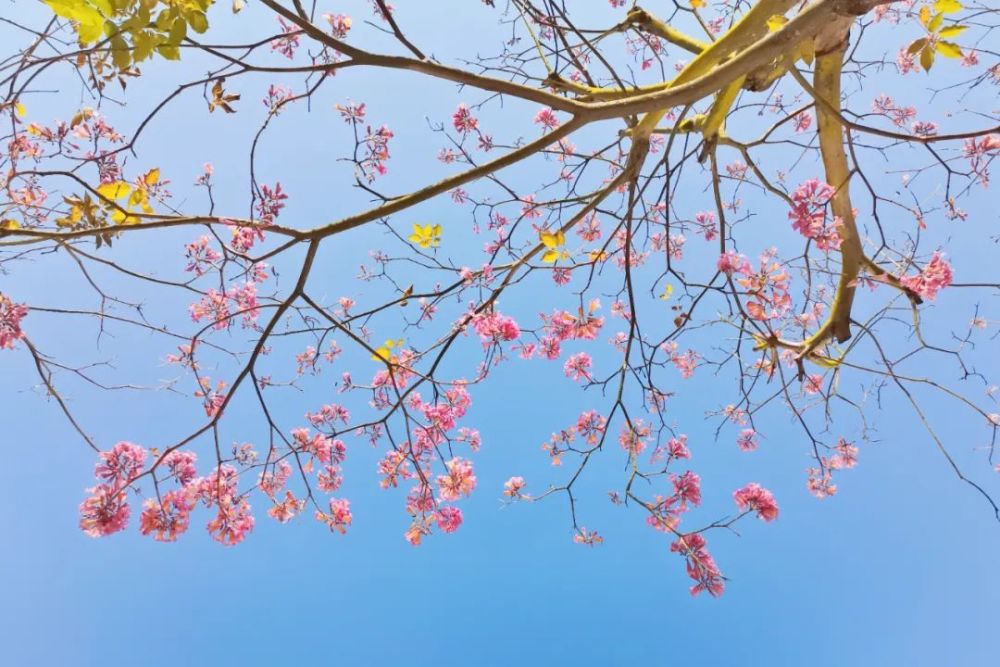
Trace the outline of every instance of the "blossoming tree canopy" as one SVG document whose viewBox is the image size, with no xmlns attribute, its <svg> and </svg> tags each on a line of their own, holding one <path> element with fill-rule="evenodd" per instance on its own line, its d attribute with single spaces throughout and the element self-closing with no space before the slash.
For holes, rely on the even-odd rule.
<svg viewBox="0 0 1000 667">
<path fill-rule="evenodd" d="M 401 495 L 400 531 L 411 544 L 461 528 L 463 503 L 474 492 L 512 502 L 566 499 L 573 540 L 593 547 L 605 538 L 586 518 L 587 503 L 609 501 L 638 514 L 685 563 L 695 593 L 721 594 L 726 581 L 708 546 L 721 527 L 780 518 L 779 504 L 763 478 L 724 488 L 698 472 L 702 453 L 723 450 L 731 468 L 769 448 L 794 461 L 805 495 L 832 496 L 865 453 L 884 394 L 895 393 L 926 431 L 926 443 L 991 512 L 997 409 L 996 208 L 988 206 L 989 168 L 1000 151 L 996 106 L 1000 58 L 989 46 L 1000 25 L 1000 9 L 990 0 L 683 0 L 651 3 L 461 0 L 426 22 L 426 2 L 267 0 L 43 0 L 6 21 L 0 112 L 5 127 L 0 214 L 0 347 L 5 355 L 25 355 L 34 374 L 6 379 L 20 388 L 36 383 L 95 457 L 96 467 L 80 509 L 80 528 L 95 538 L 126 530 L 135 511 L 140 533 L 173 542 L 196 520 L 221 544 L 238 545 L 264 515 L 284 524 L 303 513 L 343 535 L 354 521 L 345 475 Z M 477 489 L 477 451 L 499 445 L 477 429 L 477 408 L 501 410 L 496 375 L 577 388 L 543 423 L 516 419 L 524 450 L 505 443 L 504 484 Z M 156 431 L 102 439 L 89 406 L 136 392 L 161 406 Z M 958 420 L 975 426 L 977 442 L 954 442 L 948 432 Z M 378 451 L 377 471 L 350 465 L 357 448 Z M 777 423 L 792 420 L 799 435 L 791 441 L 768 438 Z M 728 497 L 728 513 L 705 514 L 702 497 Z M 614 484 L 594 499 L 582 493 L 595 474 Z M 948 402 L 951 420 L 936 424 L 927 402 Z M 92 330 L 97 346 L 56 334 Z"/>
</svg>

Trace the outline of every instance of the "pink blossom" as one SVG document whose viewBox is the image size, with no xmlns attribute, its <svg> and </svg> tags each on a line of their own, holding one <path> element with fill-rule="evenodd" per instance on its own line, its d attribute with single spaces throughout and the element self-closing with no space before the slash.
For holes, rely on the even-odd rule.
<svg viewBox="0 0 1000 667">
<path fill-rule="evenodd" d="M 513 498 L 518 498 L 522 496 L 522 491 L 526 484 L 524 478 L 519 476 L 514 476 L 507 480 L 504 485 L 504 495 Z"/>
<path fill-rule="evenodd" d="M 925 137 L 937 135 L 938 131 L 938 127 L 937 123 L 926 121 L 914 121 L 911 126 L 911 132 L 915 135 Z"/>
<path fill-rule="evenodd" d="M 0 291 L 0 349 L 12 349 L 17 341 L 24 338 L 24 334 L 21 328 L 21 321 L 28 313 L 28 307 L 22 304 L 16 304 Z"/>
<path fill-rule="evenodd" d="M 568 377 L 576 381 L 582 380 L 591 380 L 590 369 L 592 365 L 592 361 L 590 355 L 585 352 L 580 352 L 569 357 L 564 365 L 564 374 Z"/>
<path fill-rule="evenodd" d="M 794 131 L 797 133 L 802 133 L 808 131 L 812 123 L 812 115 L 807 112 L 801 112 L 794 117 Z"/>
<path fill-rule="evenodd" d="M 268 515 L 275 519 L 280 523 L 286 523 L 302 510 L 305 504 L 305 500 L 300 500 L 295 497 L 291 491 L 286 491 L 286 495 L 284 500 L 275 503 L 268 511 Z"/>
<path fill-rule="evenodd" d="M 592 409 L 580 414 L 575 427 L 577 432 L 585 441 L 589 445 L 594 446 L 598 444 L 605 432 L 607 423 L 607 419 Z"/>
<path fill-rule="evenodd" d="M 516 340 L 520 335 L 520 329 L 517 323 L 513 318 L 501 314 L 494 310 L 473 315 L 471 322 L 473 327 L 485 346 L 498 342 Z"/>
<path fill-rule="evenodd" d="M 857 462 L 858 448 L 854 445 L 843 438 L 840 438 L 837 445 L 834 448 L 837 453 L 827 461 L 827 466 L 832 469 L 846 469 L 853 468 Z"/>
<path fill-rule="evenodd" d="M 825 208 L 835 192 L 834 187 L 811 178 L 799 186 L 792 195 L 794 204 L 788 216 L 793 222 L 792 226 L 804 236 L 815 240 L 818 247 L 822 250 L 834 250 L 840 247 L 841 239 L 837 229 L 844 223 L 838 218 L 828 221 Z"/>
<path fill-rule="evenodd" d="M 286 23 L 280 16 L 278 20 L 282 29 L 283 35 L 271 42 L 271 49 L 280 53 L 287 58 L 292 59 L 300 42 L 300 35 L 301 31 L 297 25 Z"/>
<path fill-rule="evenodd" d="M 593 547 L 603 542 L 603 537 L 599 535 L 597 531 L 590 531 L 583 527 L 580 527 L 577 531 L 573 539 L 575 543 Z"/>
<path fill-rule="evenodd" d="M 706 541 L 700 533 L 691 533 L 679 537 L 670 547 L 671 551 L 683 555 L 687 561 L 687 573 L 696 583 L 690 590 L 692 597 L 706 590 L 712 597 L 718 597 L 724 591 L 725 581 L 721 572 L 706 547 Z"/>
<path fill-rule="evenodd" d="M 190 514 L 195 506 L 183 490 L 172 490 L 163 495 L 162 503 L 154 498 L 147 499 L 144 503 L 144 508 L 140 515 L 140 532 L 144 535 L 153 534 L 156 541 L 167 542 L 174 542 L 179 535 L 187 531 L 190 520 Z"/>
<path fill-rule="evenodd" d="M 190 485 L 197 475 L 195 464 L 197 457 L 195 453 L 190 451 L 173 450 L 163 458 L 163 464 L 168 468 L 171 476 L 175 477 L 182 486 L 186 486 Z"/>
<path fill-rule="evenodd" d="M 674 487 L 674 493 L 679 503 L 683 506 L 688 504 L 696 506 L 700 504 L 701 498 L 700 477 L 692 471 L 687 471 L 679 476 L 672 476 L 671 480 Z"/>
<path fill-rule="evenodd" d="M 737 440 L 737 446 L 743 451 L 752 451 L 756 450 L 758 446 L 757 435 L 756 431 L 751 428 L 741 430 L 741 432 Z"/>
<path fill-rule="evenodd" d="M 700 211 L 695 216 L 695 222 L 700 228 L 705 240 L 710 241 L 715 239 L 717 232 L 717 225 L 715 213 L 708 211 Z"/>
<path fill-rule="evenodd" d="M 534 122 L 542 126 L 544 130 L 551 130 L 557 128 L 560 124 L 558 119 L 552 109 L 548 107 L 545 107 L 538 111 L 534 118 Z"/>
<path fill-rule="evenodd" d="M 644 450 L 648 443 L 651 432 L 650 426 L 641 420 L 636 420 L 631 425 L 628 423 L 623 424 L 618 441 L 621 447 L 631 455 L 638 456 Z"/>
<path fill-rule="evenodd" d="M 753 272 L 749 262 L 745 256 L 732 251 L 729 251 L 720 255 L 717 262 L 717 269 L 722 272 L 728 275 L 735 273 L 743 273 L 748 274 Z"/>
<path fill-rule="evenodd" d="M 202 236 L 197 240 L 188 244 L 185 248 L 185 253 L 188 260 L 186 271 L 192 272 L 198 277 L 202 276 L 209 269 L 214 268 L 215 262 L 221 259 L 221 255 L 209 246 L 210 240 L 208 236 Z"/>
<path fill-rule="evenodd" d="M 952 282 L 953 276 L 952 269 L 949 263 L 943 259 L 943 253 L 938 251 L 933 254 L 931 259 L 924 267 L 920 273 L 914 276 L 904 276 L 899 278 L 900 284 L 925 299 L 934 300 L 939 290 L 949 286 Z"/>
<path fill-rule="evenodd" d="M 233 546 L 243 541 L 248 533 L 252 531 L 255 524 L 249 503 L 244 498 L 236 499 L 227 496 L 218 505 L 218 515 L 207 524 L 208 531 L 215 540 L 227 546 Z"/>
<path fill-rule="evenodd" d="M 322 16 L 330 25 L 331 31 L 334 37 L 341 39 L 345 39 L 352 25 L 352 20 L 349 16 L 341 14 L 333 14 L 327 13 Z"/>
<path fill-rule="evenodd" d="M 126 495 L 124 490 L 103 483 L 86 491 L 91 494 L 80 506 L 81 519 L 79 524 L 84 533 L 91 537 L 100 537 L 109 535 L 122 530 L 126 527 L 130 514 L 130 508 L 126 500 Z"/>
<path fill-rule="evenodd" d="M 437 481 L 441 498 L 446 501 L 455 501 L 461 497 L 470 495 L 476 485 L 476 478 L 473 472 L 472 463 L 465 459 L 455 457 L 445 463 L 447 474 L 438 476 Z"/>
<path fill-rule="evenodd" d="M 116 444 L 110 451 L 106 451 L 99 454 L 100 459 L 95 469 L 95 476 L 115 488 L 123 487 L 133 479 L 142 471 L 146 457 L 146 450 L 140 446 L 123 441 Z"/>
<path fill-rule="evenodd" d="M 478 127 L 478 121 L 471 113 L 465 104 L 461 103 L 453 114 L 452 121 L 454 128 L 459 132 L 464 134 L 469 132 L 476 131 Z"/>
<path fill-rule="evenodd" d="M 760 519 L 767 521 L 771 521 L 777 518 L 779 511 L 778 507 L 771 492 L 765 489 L 756 483 L 750 483 L 734 492 L 733 496 L 738 509 L 742 511 L 755 511 Z"/>
<path fill-rule="evenodd" d="M 462 523 L 463 517 L 461 510 L 456 507 L 448 506 L 443 507 L 434 514 L 435 519 L 439 528 L 446 533 L 451 533 L 456 531 Z"/>
</svg>

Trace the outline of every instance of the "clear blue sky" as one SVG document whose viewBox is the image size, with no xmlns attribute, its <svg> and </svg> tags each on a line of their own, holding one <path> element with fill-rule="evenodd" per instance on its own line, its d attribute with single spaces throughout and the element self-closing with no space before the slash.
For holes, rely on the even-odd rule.
<svg viewBox="0 0 1000 667">
<path fill-rule="evenodd" d="M 522 473 L 536 491 L 562 477 L 548 466 L 539 443 L 598 399 L 569 388 L 559 366 L 512 361 L 475 395 L 468 421 L 483 433 L 484 449 L 476 458 L 479 490 L 462 505 L 467 521 L 454 535 L 435 535 L 415 550 L 403 541 L 402 493 L 379 490 L 373 468 L 379 453 L 352 439 L 344 492 L 352 501 L 356 521 L 347 536 L 332 535 L 308 517 L 281 527 L 265 516 L 259 498 L 257 527 L 243 545 L 221 548 L 203 531 L 204 511 L 195 515 L 190 532 L 172 545 L 141 537 L 135 528 L 95 541 L 79 532 L 77 507 L 91 479 L 93 455 L 37 390 L 27 353 L 0 352 L 0 400 L 6 456 L 0 470 L 0 521 L 5 545 L 0 554 L 0 664 L 13 666 L 170 665 L 646 665 L 988 665 L 996 663 L 995 611 L 1000 600 L 1000 527 L 981 498 L 957 480 L 899 397 L 887 392 L 872 443 L 862 443 L 859 466 L 839 476 L 840 494 L 821 503 L 808 495 L 803 476 L 809 461 L 800 431 L 783 415 L 769 420 L 765 444 L 752 455 L 735 450 L 731 428 L 716 443 L 713 423 L 702 419 L 703 406 L 731 400 L 706 373 L 688 383 L 672 408 L 693 449 L 692 467 L 703 475 L 706 502 L 698 517 L 709 521 L 731 511 L 730 491 L 751 480 L 771 488 L 782 508 L 776 523 L 742 522 L 736 534 L 711 533 L 712 552 L 730 581 L 722 599 L 690 598 L 682 561 L 662 535 L 646 528 L 642 512 L 612 506 L 603 496 L 620 478 L 621 458 L 608 455 L 583 498 L 584 525 L 600 530 L 607 542 L 593 550 L 572 543 L 567 507 L 561 500 L 501 507 L 502 481 Z M 424 115 L 444 121 L 460 100 L 479 101 L 472 91 L 458 95 L 449 87 L 418 88 L 414 76 L 394 75 L 384 80 L 342 73 L 311 114 L 291 112 L 264 144 L 263 182 L 279 179 L 293 195 L 284 221 L 312 225 L 358 209 L 364 200 L 341 190 L 329 160 L 343 151 L 344 126 L 330 111 L 334 101 L 366 100 L 373 122 L 390 121 L 399 138 L 390 167 L 400 192 L 438 175 Z M 259 101 L 267 80 L 245 85 L 240 114 L 208 116 L 197 93 L 172 108 L 143 140 L 136 170 L 158 161 L 179 199 L 200 197 L 188 186 L 208 159 L 222 178 L 237 181 L 222 201 L 245 207 L 246 139 L 263 117 Z M 190 399 L 150 392 L 112 395 L 75 385 L 72 401 L 98 442 L 167 443 L 199 417 Z M 97 341 L 94 329 L 32 314 L 25 328 L 40 347 L 79 359 L 109 359 L 148 382 L 174 376 L 160 361 L 172 348 L 162 339 L 123 334 L 122 342 Z M 443 44 L 439 57 L 493 51 L 474 36 L 494 18 L 470 0 L 457 4 L 449 25 L 398 1 L 403 19 L 425 43 Z M 0 279 L 0 288 L 18 300 L 71 304 L 79 278 L 68 265 L 36 262 Z M 926 403 L 960 462 L 995 493 L 1000 485 L 976 447 L 986 441 L 982 426 L 938 399 Z M 997 217 L 979 191 L 968 202 L 969 222 L 942 233 L 965 258 L 963 280 L 987 279 L 998 249 L 977 243 Z M 344 236 L 319 275 L 338 296 L 380 231 Z M 164 235 L 163 246 L 148 238 L 120 244 L 139 264 L 177 263 L 185 236 Z M 307 383 L 307 392 L 276 394 L 278 408 L 295 416 L 332 397 L 332 372 Z M 28 98 L 29 114 L 66 117 L 79 92 L 70 77 L 54 78 L 60 94 Z M 233 440 L 259 436 L 251 403 L 235 404 L 230 415 Z M 933 316 L 962 324 L 974 299 L 941 297 Z M 487 115 L 497 134 L 530 125 L 517 105 Z M 450 230 L 464 224 L 458 209 L 446 200 L 420 209 Z M 248 24 L 261 28 L 262 9 L 251 5 L 228 35 Z M 185 302 L 165 297 L 155 306 L 183 321 Z M 531 313 L 543 309 L 524 295 L 509 306 Z M 952 379 L 955 371 L 941 359 L 925 369 Z M 879 84 L 903 97 L 907 85 L 889 76 Z M 115 113 L 126 120 L 146 107 L 141 103 Z M 999 364 L 986 358 L 979 370 L 996 376 Z M 169 80 L 169 69 L 156 64 L 148 74 Z M 861 109 L 880 91 L 865 89 Z M 534 183 L 541 171 L 513 176 Z M 149 90 L 169 91 L 169 83 L 157 82 Z M 420 103 L 398 103 L 409 92 Z M 36 12 L 17 2 L 14 12 Z"/>
</svg>

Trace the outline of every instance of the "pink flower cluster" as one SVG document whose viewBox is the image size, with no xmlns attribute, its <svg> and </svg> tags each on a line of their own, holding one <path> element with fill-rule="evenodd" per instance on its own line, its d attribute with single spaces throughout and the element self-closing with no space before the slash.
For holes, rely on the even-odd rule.
<svg viewBox="0 0 1000 667">
<path fill-rule="evenodd" d="M 917 275 L 900 277 L 899 281 L 902 286 L 917 294 L 922 298 L 931 300 L 935 299 L 938 291 L 950 285 L 953 279 L 952 269 L 949 263 L 944 260 L 942 252 L 935 252 L 931 259 Z"/>
<path fill-rule="evenodd" d="M 505 495 L 511 498 L 519 498 L 523 496 L 522 492 L 526 484 L 524 478 L 520 476 L 513 476 L 506 481 L 504 485 L 504 495 Z"/>
<path fill-rule="evenodd" d="M 452 119 L 452 123 L 457 132 L 464 134 L 478 130 L 478 120 L 472 114 L 464 103 L 461 103 L 453 114 Z"/>
<path fill-rule="evenodd" d="M 745 512 L 754 511 L 761 520 L 771 521 L 777 518 L 779 511 L 778 507 L 771 492 L 756 483 L 750 483 L 734 492 L 733 497 L 738 509 Z"/>
<path fill-rule="evenodd" d="M 541 355 L 552 361 L 561 355 L 561 343 L 570 340 L 595 340 L 604 324 L 604 318 L 593 314 L 600 306 L 600 302 L 595 299 L 590 302 L 587 312 L 580 308 L 576 316 L 566 311 L 555 311 L 550 317 L 544 314 L 540 315 L 545 333 L 541 341 Z"/>
<path fill-rule="evenodd" d="M 23 304 L 17 304 L 0 291 L 0 349 L 13 349 L 17 341 L 24 338 L 24 334 L 21 328 L 21 321 L 28 313 L 28 308 Z"/>
<path fill-rule="evenodd" d="M 825 209 L 836 191 L 833 187 L 816 179 L 811 179 L 798 186 L 792 196 L 793 206 L 787 217 L 793 221 L 793 228 L 806 237 L 814 240 L 818 248 L 825 251 L 840 249 L 841 240 L 838 229 L 844 224 L 837 216 L 829 220 Z"/>
<path fill-rule="evenodd" d="M 315 518 L 327 524 L 331 531 L 336 531 L 341 534 L 345 534 L 347 529 L 353 522 L 353 517 L 350 507 L 350 502 L 346 499 L 341 499 L 331 498 L 329 502 L 329 512 L 325 513 L 317 510 Z"/>
<path fill-rule="evenodd" d="M 210 288 L 204 295 L 200 301 L 189 306 L 190 316 L 195 323 L 204 320 L 211 322 L 214 329 L 220 330 L 230 328 L 234 314 L 240 314 L 243 326 L 249 328 L 255 325 L 259 314 L 256 284 L 250 280 L 242 284 L 231 288 L 224 293 Z"/>
<path fill-rule="evenodd" d="M 197 277 L 201 277 L 208 270 L 214 268 L 216 262 L 221 259 L 221 255 L 217 252 L 209 245 L 210 241 L 209 236 L 203 236 L 195 241 L 190 243 L 185 246 L 185 254 L 188 260 L 188 263 L 185 270 L 189 272 L 193 272 Z"/>
<path fill-rule="evenodd" d="M 455 457 L 445 463 L 447 474 L 438 476 L 436 480 L 439 490 L 439 494 L 442 500 L 449 501 L 459 500 L 461 496 L 470 496 L 476 485 L 476 480 L 471 461 L 457 457 Z"/>
<path fill-rule="evenodd" d="M 725 580 L 714 559 L 707 550 L 707 542 L 700 533 L 691 533 L 680 537 L 671 544 L 670 550 L 685 556 L 687 563 L 687 573 L 696 583 L 690 590 L 692 597 L 706 591 L 715 598 L 719 596 L 724 592 Z"/>
<path fill-rule="evenodd" d="M 835 454 L 829 457 L 821 457 L 819 461 L 822 467 L 808 469 L 807 487 L 814 496 L 820 499 L 834 495 L 838 487 L 832 483 L 832 473 L 837 470 L 853 468 L 857 462 L 858 447 L 841 437 L 834 448 Z"/>
<path fill-rule="evenodd" d="M 474 314 L 471 319 L 472 326 L 482 341 L 484 347 L 503 341 L 514 341 L 520 336 L 520 329 L 517 323 L 512 317 L 506 316 L 494 310 Z"/>
</svg>

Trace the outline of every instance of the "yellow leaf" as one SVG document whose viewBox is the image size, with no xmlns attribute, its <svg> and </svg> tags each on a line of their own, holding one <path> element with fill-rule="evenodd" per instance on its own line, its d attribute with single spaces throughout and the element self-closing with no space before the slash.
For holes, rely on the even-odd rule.
<svg viewBox="0 0 1000 667">
<path fill-rule="evenodd" d="M 943 41 L 938 41 L 935 46 L 937 52 L 946 57 L 951 58 L 961 58 L 963 54 L 961 49 L 958 45 L 951 42 Z"/>
<path fill-rule="evenodd" d="M 123 181 L 115 181 L 103 184 L 97 188 L 97 192 L 106 199 L 116 201 L 130 195 L 131 191 L 131 186 L 127 183 Z"/>
<path fill-rule="evenodd" d="M 669 299 L 672 294 L 673 294 L 674 288 L 671 283 L 666 284 L 664 292 L 661 294 L 660 299 L 665 301 Z"/>
<path fill-rule="evenodd" d="M 371 358 L 374 361 L 393 361 L 394 357 L 392 351 L 394 348 L 402 346 L 405 340 L 401 339 L 395 340 L 387 339 L 383 345 L 375 349 L 374 353 Z"/>
<path fill-rule="evenodd" d="M 5 219 L 0 221 L 0 229 L 15 230 L 21 228 L 18 222 L 12 219 Z"/>
<path fill-rule="evenodd" d="M 910 55 L 914 55 L 925 47 L 929 39 L 925 38 L 920 38 L 911 43 L 907 50 Z"/>
<path fill-rule="evenodd" d="M 706 3 L 706 0 L 690 0 L 690 4 L 692 8 L 697 9 L 704 7 Z"/>
<path fill-rule="evenodd" d="M 946 13 L 954 13 L 959 11 L 964 8 L 961 3 L 956 0 L 936 0 L 934 7 L 937 12 Z"/>
<path fill-rule="evenodd" d="M 921 51 L 920 62 L 922 68 L 927 72 L 929 72 L 934 62 L 934 50 L 928 46 Z"/>
<path fill-rule="evenodd" d="M 15 111 L 18 117 L 23 117 L 26 115 L 26 110 L 23 104 L 18 101 L 15 105 Z"/>
<path fill-rule="evenodd" d="M 160 174 L 160 168 L 154 168 L 147 172 L 143 178 L 144 182 L 147 186 L 151 186 L 156 184 L 159 180 Z"/>
<path fill-rule="evenodd" d="M 931 20 L 927 28 L 930 32 L 937 32 L 941 25 L 944 19 L 944 14 L 940 13 L 936 13 Z"/>
<path fill-rule="evenodd" d="M 568 259 L 569 253 L 564 249 L 565 241 L 565 233 L 560 230 L 554 233 L 545 231 L 539 232 L 539 238 L 544 247 L 547 248 L 542 257 L 542 261 L 546 263 L 553 263 L 561 259 Z"/>
<path fill-rule="evenodd" d="M 768 19 L 767 24 L 768 30 L 771 32 L 777 31 L 789 21 L 785 16 L 781 15 L 773 15 Z"/>
<path fill-rule="evenodd" d="M 407 239 L 422 248 L 437 247 L 440 245 L 440 237 L 442 232 L 442 228 L 440 224 L 432 225 L 421 225 L 413 223 L 413 232 Z"/>
<path fill-rule="evenodd" d="M 925 27 L 928 26 L 931 18 L 931 11 L 928 6 L 924 6 L 920 8 L 918 16 L 920 21 Z"/>
<path fill-rule="evenodd" d="M 949 38 L 954 37 L 958 35 L 967 30 L 968 26 L 962 25 L 953 25 L 944 28 L 938 33 L 940 38 Z"/>
</svg>

